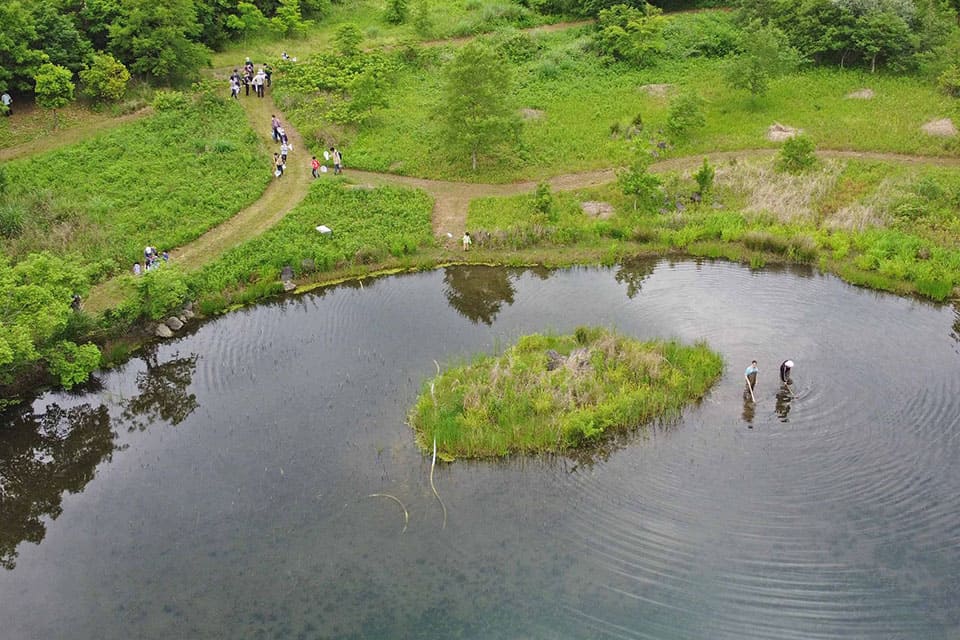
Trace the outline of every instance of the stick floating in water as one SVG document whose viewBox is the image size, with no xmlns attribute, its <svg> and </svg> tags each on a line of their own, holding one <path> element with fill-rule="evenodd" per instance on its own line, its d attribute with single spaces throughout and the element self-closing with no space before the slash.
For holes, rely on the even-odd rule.
<svg viewBox="0 0 960 640">
<path fill-rule="evenodd" d="M 387 498 L 392 500 L 399 504 L 403 511 L 404 517 L 404 525 L 401 534 L 403 534 L 407 529 L 409 520 L 409 516 L 408 511 L 403 503 L 396 497 L 390 494 L 382 493 L 375 493 L 367 495 L 371 498 L 378 497 Z"/>
<path fill-rule="evenodd" d="M 443 510 L 443 522 L 442 529 L 445 529 L 447 518 L 447 510 L 435 487 L 433 477 L 436 460 L 436 454 L 437 450 L 436 445 L 436 437 L 434 437 L 433 444 L 433 455 L 430 476 L 430 484 L 433 492 L 440 504 Z"/>
</svg>

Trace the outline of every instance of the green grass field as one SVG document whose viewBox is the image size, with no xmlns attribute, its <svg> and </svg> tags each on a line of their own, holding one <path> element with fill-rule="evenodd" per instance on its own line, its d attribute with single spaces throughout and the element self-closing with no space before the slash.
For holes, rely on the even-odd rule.
<svg viewBox="0 0 960 640">
<path fill-rule="evenodd" d="M 101 263 L 103 272 L 112 272 L 141 258 L 145 244 L 168 249 L 187 243 L 257 199 L 271 178 L 262 146 L 238 105 L 210 98 L 184 110 L 165 111 L 74 145 L 4 165 L 10 186 L 0 205 L 0 222 L 4 231 L 1 249 L 15 260 L 28 253 L 43 250 L 73 255 L 85 263 Z"/>
</svg>

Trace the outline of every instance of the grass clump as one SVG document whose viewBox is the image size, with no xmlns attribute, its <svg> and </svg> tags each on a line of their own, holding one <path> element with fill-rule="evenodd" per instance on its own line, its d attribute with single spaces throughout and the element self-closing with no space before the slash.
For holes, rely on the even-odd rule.
<svg viewBox="0 0 960 640">
<path fill-rule="evenodd" d="M 480 356 L 468 365 L 452 368 L 427 383 L 409 417 L 421 448 L 431 448 L 435 438 L 438 452 L 445 456 L 475 458 L 503 456 L 514 453 L 564 452 L 599 441 L 603 436 L 677 414 L 685 403 L 701 398 L 722 372 L 723 360 L 702 343 L 689 347 L 675 341 L 639 342 L 600 328 L 581 327 L 572 335 L 526 335 L 500 356 Z"/>
</svg>

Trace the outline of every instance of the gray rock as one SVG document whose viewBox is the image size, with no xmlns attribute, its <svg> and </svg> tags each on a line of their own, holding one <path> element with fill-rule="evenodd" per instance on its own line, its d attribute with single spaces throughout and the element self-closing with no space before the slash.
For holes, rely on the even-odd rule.
<svg viewBox="0 0 960 640">
<path fill-rule="evenodd" d="M 294 275 L 293 271 L 291 266 L 287 265 L 283 267 L 281 274 L 281 280 L 285 281 L 289 281 L 293 279 Z"/>
<path fill-rule="evenodd" d="M 167 319 L 165 323 L 168 328 L 173 331 L 179 331 L 183 326 L 183 322 L 180 321 L 180 319 L 174 316 L 172 316 Z"/>
<path fill-rule="evenodd" d="M 161 323 L 156 326 L 155 332 L 155 336 L 162 338 L 169 338 L 173 337 L 173 333 L 167 325 Z"/>
<path fill-rule="evenodd" d="M 566 358 L 554 350 L 551 349 L 546 352 L 548 358 L 547 367 L 548 372 L 559 368 L 565 364 Z"/>
<path fill-rule="evenodd" d="M 291 292 L 295 290 L 297 286 L 295 283 L 290 280 L 283 281 L 284 292 Z"/>
<path fill-rule="evenodd" d="M 188 320 L 193 319 L 195 316 L 194 312 L 190 309 L 183 309 L 181 317 L 184 321 Z"/>
</svg>

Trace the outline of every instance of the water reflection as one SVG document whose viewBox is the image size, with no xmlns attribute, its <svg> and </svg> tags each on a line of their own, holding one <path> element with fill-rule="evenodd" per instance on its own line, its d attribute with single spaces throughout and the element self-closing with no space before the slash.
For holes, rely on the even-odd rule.
<svg viewBox="0 0 960 640">
<path fill-rule="evenodd" d="M 78 493 L 93 479 L 97 465 L 109 459 L 114 449 L 114 433 L 110 428 L 110 418 L 106 407 L 87 404 L 67 409 L 53 403 L 40 415 L 34 413 L 31 407 L 24 407 L 14 416 L 9 425 L 0 431 L 0 565 L 7 569 L 15 568 L 18 545 L 25 540 L 39 545 L 46 533 L 44 518 L 56 519 L 62 513 L 61 502 L 63 492 Z"/>
<path fill-rule="evenodd" d="M 176 357 L 161 364 L 157 362 L 156 346 L 146 348 L 142 358 L 148 369 L 136 374 L 136 385 L 140 393 L 125 402 L 122 417 L 131 431 L 136 429 L 143 430 L 150 424 L 163 421 L 176 426 L 189 416 L 199 405 L 195 394 L 187 393 L 197 366 L 197 353 L 186 357 Z"/>
<path fill-rule="evenodd" d="M 627 284 L 627 295 L 629 299 L 633 299 L 642 289 L 642 284 L 653 272 L 656 266 L 656 262 L 649 260 L 638 260 L 622 264 L 614 275 L 616 283 Z"/>
<path fill-rule="evenodd" d="M 445 268 L 444 279 L 444 293 L 450 305 L 462 315 L 476 324 L 483 323 L 491 326 L 503 304 L 512 305 L 514 301 L 515 289 L 511 279 L 511 274 L 508 270 L 492 268 L 484 266 L 463 265 Z"/>
</svg>

